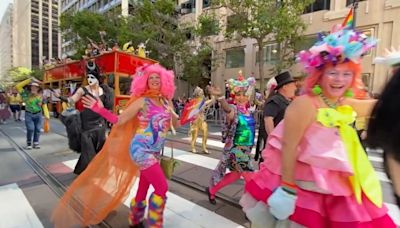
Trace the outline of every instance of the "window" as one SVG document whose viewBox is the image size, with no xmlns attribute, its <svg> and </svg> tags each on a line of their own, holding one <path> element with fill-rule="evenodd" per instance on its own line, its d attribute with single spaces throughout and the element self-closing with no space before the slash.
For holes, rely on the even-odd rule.
<svg viewBox="0 0 400 228">
<path fill-rule="evenodd" d="M 371 87 L 372 83 L 371 85 L 372 80 L 371 80 L 372 78 L 370 73 L 363 73 L 361 76 L 362 81 L 365 87 L 368 91 L 371 91 L 372 88 Z"/>
<path fill-rule="evenodd" d="M 305 14 L 318 11 L 325 10 L 329 10 L 330 8 L 330 0 L 316 0 L 316 1 L 308 6 L 305 10 Z"/>
<path fill-rule="evenodd" d="M 265 46 L 263 50 L 264 52 L 264 63 L 272 64 L 279 60 L 279 44 L 269 44 Z M 258 50 L 256 53 L 256 63 L 259 63 Z"/>
<path fill-rule="evenodd" d="M 203 8 L 202 6 L 203 9 L 209 7 L 211 4 L 211 0 L 203 0 Z"/>
<path fill-rule="evenodd" d="M 352 3 L 358 0 L 355 0 L 346 0 L 346 6 L 348 6 L 352 4 L 354 4 Z M 364 1 L 366 0 L 359 0 L 357 1 L 359 2 Z"/>
<path fill-rule="evenodd" d="M 194 8 L 195 8 L 195 0 L 189 0 L 189 1 L 182 3 L 181 4 L 181 8 L 180 12 L 182 15 L 192 13 Z"/>
<path fill-rule="evenodd" d="M 302 37 L 302 39 L 298 41 L 295 45 L 295 53 L 299 53 L 300 51 L 309 49 L 310 48 L 314 45 L 316 41 L 316 37 L 314 36 L 305 36 L 307 37 Z"/>
<path fill-rule="evenodd" d="M 236 49 L 232 49 L 226 50 L 226 60 L 225 67 L 228 68 L 239 68 L 244 66 L 244 62 L 245 58 L 244 48 L 234 48 Z"/>
</svg>

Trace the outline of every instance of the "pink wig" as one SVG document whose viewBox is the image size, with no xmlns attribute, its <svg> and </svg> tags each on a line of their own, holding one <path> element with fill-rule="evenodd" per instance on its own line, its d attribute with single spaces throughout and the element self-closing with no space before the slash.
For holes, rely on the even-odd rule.
<svg viewBox="0 0 400 228">
<path fill-rule="evenodd" d="M 312 90 L 315 85 L 318 84 L 321 77 L 323 73 L 325 68 L 328 66 L 332 66 L 332 64 L 325 64 L 327 65 L 323 68 L 319 70 L 315 70 L 310 73 L 305 79 L 304 84 L 302 89 L 302 93 L 304 94 L 313 95 Z M 347 61 L 349 62 L 341 63 L 346 65 L 352 70 L 354 75 L 352 84 L 350 88 L 351 88 L 356 95 L 358 91 L 359 90 L 361 85 L 359 84 L 361 80 L 360 81 L 361 73 L 361 68 L 360 64 L 355 63 L 351 61 Z"/>
<path fill-rule="evenodd" d="M 158 64 L 152 64 L 150 65 L 146 65 L 138 68 L 131 84 L 131 94 L 138 97 L 144 94 L 148 89 L 148 79 L 151 74 L 156 74 L 160 76 L 161 80 L 161 90 L 160 88 L 161 95 L 168 99 L 172 99 L 174 95 L 175 90 L 174 79 L 174 75 L 173 71 L 168 70 Z"/>
</svg>

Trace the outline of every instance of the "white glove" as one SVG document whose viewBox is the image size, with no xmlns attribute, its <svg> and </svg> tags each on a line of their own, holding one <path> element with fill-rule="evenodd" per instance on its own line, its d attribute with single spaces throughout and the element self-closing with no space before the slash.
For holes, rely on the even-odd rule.
<svg viewBox="0 0 400 228">
<path fill-rule="evenodd" d="M 270 213 L 276 218 L 280 220 L 284 220 L 294 213 L 296 200 L 297 200 L 297 196 L 286 192 L 280 185 L 273 193 L 269 198 L 267 202 L 269 206 Z"/>
<path fill-rule="evenodd" d="M 389 65 L 389 66 L 394 65 L 400 63 L 400 46 L 397 51 L 395 48 L 391 47 L 391 50 L 386 49 L 385 52 L 386 52 L 384 57 L 377 57 L 374 59 L 374 63 Z"/>
</svg>

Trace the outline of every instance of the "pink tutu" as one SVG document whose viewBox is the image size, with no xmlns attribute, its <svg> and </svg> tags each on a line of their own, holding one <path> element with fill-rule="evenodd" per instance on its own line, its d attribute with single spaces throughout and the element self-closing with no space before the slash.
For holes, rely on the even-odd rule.
<svg viewBox="0 0 400 228">
<path fill-rule="evenodd" d="M 298 224 L 308 227 L 316 228 L 335 227 L 355 227 L 359 228 L 368 227 L 383 227 L 388 228 L 396 226 L 390 217 L 388 216 L 386 207 L 379 208 L 372 203 L 366 196 L 362 195 L 362 204 L 358 204 L 352 192 L 348 177 L 352 174 L 352 169 L 347 160 L 347 155 L 343 144 L 340 138 L 336 128 L 326 128 L 314 122 L 307 130 L 303 138 L 298 147 L 298 158 L 296 166 L 296 181 L 300 187 L 296 204 L 296 208 L 294 214 L 290 216 L 290 220 Z M 247 196 L 242 198 L 241 203 L 245 211 L 252 207 L 251 203 L 246 201 L 256 201 L 267 202 L 267 200 L 272 193 L 281 183 L 281 139 L 283 128 L 282 122 L 272 133 L 269 137 L 267 146 L 263 152 L 264 163 L 262 163 L 259 171 L 246 176 L 245 192 Z M 317 191 L 302 188 L 303 183 L 310 183 Z M 252 199 L 248 200 L 249 194 Z"/>
</svg>

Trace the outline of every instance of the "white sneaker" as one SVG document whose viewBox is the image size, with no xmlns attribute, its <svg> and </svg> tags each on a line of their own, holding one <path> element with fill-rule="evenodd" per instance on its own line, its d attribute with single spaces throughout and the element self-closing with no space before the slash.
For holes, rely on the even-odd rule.
<svg viewBox="0 0 400 228">
<path fill-rule="evenodd" d="M 30 146 L 29 144 L 26 148 L 27 150 L 31 150 L 32 148 L 31 144 Z"/>
</svg>

